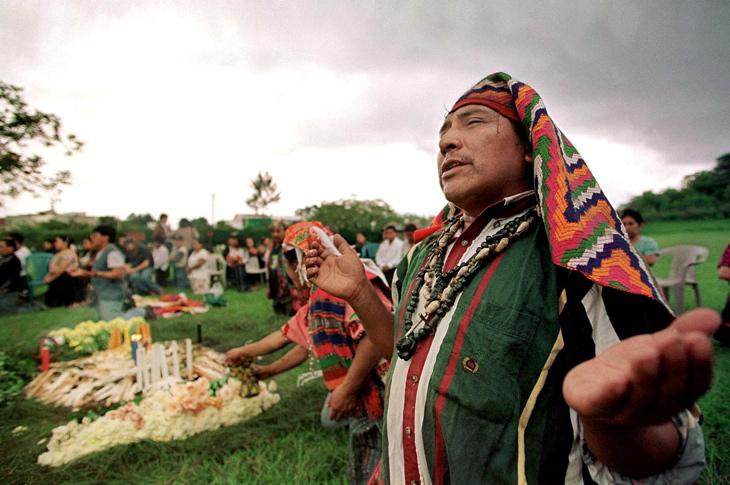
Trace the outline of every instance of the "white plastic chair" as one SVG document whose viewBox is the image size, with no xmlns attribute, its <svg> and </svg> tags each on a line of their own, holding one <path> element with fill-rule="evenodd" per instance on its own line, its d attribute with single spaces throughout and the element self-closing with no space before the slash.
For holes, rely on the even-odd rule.
<svg viewBox="0 0 730 485">
<path fill-rule="evenodd" d="M 676 312 L 680 313 L 684 311 L 684 290 L 685 286 L 690 286 L 694 291 L 697 306 L 701 306 L 701 301 L 699 288 L 696 279 L 696 266 L 704 262 L 708 259 L 709 252 L 708 248 L 700 246 L 683 245 L 664 248 L 660 251 L 660 258 L 669 254 L 672 258 L 671 265 L 668 277 L 664 278 L 657 278 L 657 282 L 664 292 L 668 301 L 670 298 L 670 293 L 674 292 L 674 307 Z"/>
</svg>

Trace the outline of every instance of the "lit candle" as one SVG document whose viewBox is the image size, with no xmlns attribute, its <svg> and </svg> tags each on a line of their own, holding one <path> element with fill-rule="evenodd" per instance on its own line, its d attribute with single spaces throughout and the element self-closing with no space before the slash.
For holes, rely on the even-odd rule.
<svg viewBox="0 0 730 485">
<path fill-rule="evenodd" d="M 126 349 L 127 349 L 131 348 L 131 344 L 129 330 L 129 326 L 125 324 L 124 331 L 124 340 L 123 344 L 125 348 Z"/>
<path fill-rule="evenodd" d="M 187 379 L 192 381 L 193 375 L 193 365 L 192 348 L 192 344 L 191 339 L 185 339 L 186 349 L 186 355 Z"/>
<path fill-rule="evenodd" d="M 170 347 L 172 354 L 173 376 L 176 381 L 181 381 L 180 371 L 179 364 L 180 366 L 179 359 L 178 346 L 176 341 L 173 341 Z"/>
</svg>

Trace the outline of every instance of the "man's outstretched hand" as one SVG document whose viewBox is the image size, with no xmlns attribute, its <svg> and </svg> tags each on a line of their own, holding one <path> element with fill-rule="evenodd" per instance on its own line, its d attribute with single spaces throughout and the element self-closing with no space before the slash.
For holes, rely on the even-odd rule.
<svg viewBox="0 0 730 485">
<path fill-rule="evenodd" d="M 332 240 L 336 248 L 341 252 L 341 256 L 336 256 L 322 246 L 317 238 L 316 234 L 312 234 L 313 240 L 304 260 L 308 279 L 322 289 L 335 296 L 351 302 L 362 288 L 368 281 L 362 264 L 357 254 L 340 235 L 335 235 Z"/>
<path fill-rule="evenodd" d="M 653 334 L 639 336 L 627 339 L 615 345 L 596 357 L 577 366 L 567 374 L 563 387 L 563 393 L 567 404 L 577 412 L 584 421 L 593 421 L 608 425 L 635 427 L 664 423 L 681 410 L 689 408 L 710 386 L 712 379 L 713 355 L 710 338 L 721 322 L 717 313 L 707 309 L 697 309 L 680 316 L 666 329 Z"/>
</svg>

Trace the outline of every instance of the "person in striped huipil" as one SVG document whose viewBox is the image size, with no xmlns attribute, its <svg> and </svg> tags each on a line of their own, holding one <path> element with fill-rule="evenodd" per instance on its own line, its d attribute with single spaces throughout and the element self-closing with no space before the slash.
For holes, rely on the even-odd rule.
<svg viewBox="0 0 730 485">
<path fill-rule="evenodd" d="M 430 228 L 418 232 L 416 246 L 398 266 L 393 284 L 394 315 L 378 303 L 366 281 L 357 256 L 340 236 L 333 237 L 339 256 L 314 242 L 306 257 L 307 275 L 319 287 L 351 303 L 369 335 L 385 357 L 392 355 L 387 384 L 382 465 L 371 481 L 394 484 L 557 483 L 692 483 L 704 469 L 704 445 L 695 400 L 710 387 L 713 361 L 709 337 L 720 322 L 716 313 L 702 308 L 674 318 L 641 257 L 633 249 L 619 219 L 574 146 L 554 124 L 540 98 L 530 86 L 498 72 L 481 80 L 458 100 L 443 121 L 439 134 L 438 177 L 448 204 Z"/>
</svg>

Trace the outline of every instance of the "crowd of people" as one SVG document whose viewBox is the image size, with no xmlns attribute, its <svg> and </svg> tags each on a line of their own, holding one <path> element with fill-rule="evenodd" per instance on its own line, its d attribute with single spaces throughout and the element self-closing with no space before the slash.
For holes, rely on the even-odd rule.
<svg viewBox="0 0 730 485">
<path fill-rule="evenodd" d="M 77 244 L 65 234 L 44 240 L 35 252 L 50 256 L 42 282 L 49 286 L 43 297 L 47 307 L 73 307 L 88 304 L 96 305 L 102 320 L 124 314 L 131 295 L 160 295 L 164 288 L 189 289 L 198 296 L 207 293 L 216 281 L 238 291 L 245 292 L 266 283 L 268 297 L 272 299 L 275 312 L 288 315 L 294 314 L 302 305 L 298 290 L 286 276 L 285 264 L 281 256 L 284 227 L 275 223 L 269 236 L 265 237 L 257 244 L 254 239 L 235 232 L 229 235 L 225 245 L 214 248 L 201 239 L 197 231 L 186 219 L 182 219 L 177 230 L 171 228 L 166 214 L 162 214 L 152 230 L 150 242 L 146 242 L 142 233 L 118 234 L 112 226 L 100 225 Z M 10 313 L 27 302 L 30 282 L 26 267 L 31 251 L 24 243 L 24 235 L 12 231 L 2 243 L 3 260 L 0 266 L 2 313 Z M 405 227 L 405 242 L 396 237 L 396 226 L 384 227 L 382 243 L 368 243 L 363 233 L 359 233 L 355 245 L 365 258 L 374 260 L 389 279 L 395 267 L 411 245 L 415 226 L 410 224 Z"/>
<path fill-rule="evenodd" d="M 220 256 L 205 246 L 190 224 L 171 231 L 163 214 L 153 234 L 153 249 L 130 237 L 117 238 L 114 227 L 99 225 L 82 245 L 91 255 L 76 256 L 69 239 L 60 236 L 52 242 L 57 252 L 49 265 L 48 284 L 67 282 L 55 298 L 79 298 L 72 285 L 90 282 L 101 319 L 122 314 L 125 284 L 140 292 L 157 293 L 171 272 L 175 287 L 190 286 L 196 294 L 207 292 L 222 263 L 230 287 L 246 292 L 264 276 L 274 311 L 291 317 L 282 327 L 261 340 L 228 350 L 231 365 L 292 346 L 288 353 L 268 365 L 252 365 L 262 379 L 294 368 L 309 358 L 317 361 L 328 393 L 321 416 L 323 426 L 347 426 L 350 433 L 352 483 L 603 483 L 693 483 L 701 473 L 705 460 L 699 411 L 693 403 L 711 386 L 712 348 L 708 338 L 718 329 L 719 316 L 704 308 L 675 317 L 649 271 L 660 253 L 656 242 L 640 234 L 644 220 L 638 212 L 628 209 L 619 216 L 607 201 L 580 155 L 554 124 L 534 89 L 500 72 L 484 78 L 455 102 L 439 129 L 438 177 L 448 204 L 429 228 L 405 227 L 402 240 L 395 225 L 386 225 L 379 245 L 360 233 L 349 242 L 314 220 L 272 227 L 270 238 L 259 245 L 234 233 Z M 22 236 L 0 240 L 0 291 L 6 296 L 23 290 Z M 720 278 L 730 279 L 730 245 L 720 265 Z"/>
</svg>

